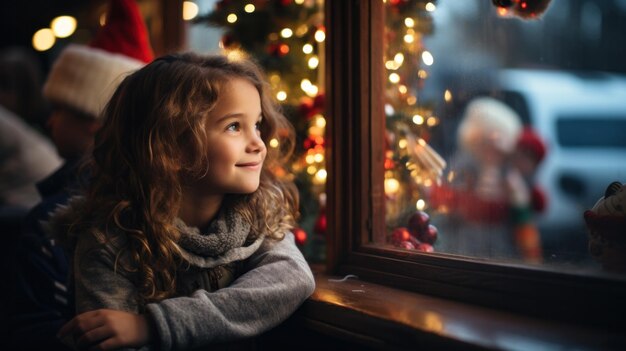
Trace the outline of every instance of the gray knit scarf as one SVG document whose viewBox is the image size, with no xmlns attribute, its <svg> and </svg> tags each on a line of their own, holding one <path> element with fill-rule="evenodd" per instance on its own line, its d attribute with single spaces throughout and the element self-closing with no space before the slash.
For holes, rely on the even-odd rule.
<svg viewBox="0 0 626 351">
<path fill-rule="evenodd" d="M 258 238 L 248 245 L 245 245 L 250 231 L 251 225 L 238 213 L 232 210 L 223 208 L 209 225 L 205 233 L 201 233 L 199 229 L 195 227 L 189 227 L 181 220 L 177 218 L 174 224 L 181 234 L 178 244 L 182 250 L 183 257 L 192 264 L 204 268 L 209 268 L 245 259 L 257 250 L 263 240 L 262 236 Z"/>
</svg>

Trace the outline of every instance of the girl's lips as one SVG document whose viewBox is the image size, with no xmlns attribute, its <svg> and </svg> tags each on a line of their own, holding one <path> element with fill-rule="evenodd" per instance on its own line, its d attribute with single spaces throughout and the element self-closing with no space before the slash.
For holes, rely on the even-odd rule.
<svg viewBox="0 0 626 351">
<path fill-rule="evenodd" d="M 245 168 L 250 169 L 257 169 L 261 167 L 262 163 L 260 162 L 248 162 L 250 163 L 246 163 L 236 164 L 237 167 Z"/>
</svg>

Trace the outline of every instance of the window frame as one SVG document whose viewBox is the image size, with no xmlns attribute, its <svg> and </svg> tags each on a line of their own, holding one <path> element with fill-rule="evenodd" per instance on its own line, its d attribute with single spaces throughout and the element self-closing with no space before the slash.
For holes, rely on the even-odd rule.
<svg viewBox="0 0 626 351">
<path fill-rule="evenodd" d="M 517 264 L 506 264 L 439 253 L 435 255 L 379 248 L 362 245 L 374 233 L 385 234 L 384 216 L 373 216 L 384 211 L 383 168 L 383 142 L 384 120 L 375 116 L 384 116 L 382 97 L 383 81 L 383 41 L 381 28 L 383 24 L 382 0 L 346 0 L 342 1 L 327 1 L 325 8 L 327 31 L 326 81 L 328 122 L 327 127 L 327 165 L 328 223 L 327 272 L 334 274 L 354 274 L 363 279 L 393 287 L 537 317 L 612 329 L 626 327 L 626 277 L 615 275 L 582 275 Z"/>
</svg>

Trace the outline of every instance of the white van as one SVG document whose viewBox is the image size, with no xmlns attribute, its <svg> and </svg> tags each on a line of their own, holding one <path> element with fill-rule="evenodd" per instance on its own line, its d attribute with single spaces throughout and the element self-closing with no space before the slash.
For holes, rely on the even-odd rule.
<svg viewBox="0 0 626 351">
<path fill-rule="evenodd" d="M 585 210 L 591 208 L 612 181 L 626 182 L 626 76 L 604 73 L 579 74 L 559 71 L 512 69 L 501 71 L 497 78 L 504 100 L 517 110 L 524 120 L 535 128 L 548 144 L 548 152 L 538 171 L 537 180 L 548 196 L 548 206 L 546 212 L 537 219 L 544 244 L 556 247 L 570 240 L 586 242 L 583 214 Z"/>
</svg>

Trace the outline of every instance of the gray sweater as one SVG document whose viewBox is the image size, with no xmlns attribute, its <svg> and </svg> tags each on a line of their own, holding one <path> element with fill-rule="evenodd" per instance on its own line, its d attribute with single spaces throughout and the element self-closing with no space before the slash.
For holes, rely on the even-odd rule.
<svg viewBox="0 0 626 351">
<path fill-rule="evenodd" d="M 202 255 L 202 241 L 214 237 L 200 234 L 197 228 L 186 227 L 180 220 L 176 225 L 188 238 L 179 242 L 192 242 L 191 248 L 181 247 L 185 259 L 191 266 L 178 274 L 176 297 L 143 306 L 138 302 L 138 292 L 134 282 L 133 274 L 119 268 L 125 259 L 122 254 L 115 264 L 121 241 L 103 243 L 90 233 L 77 237 L 74 262 L 77 313 L 102 308 L 114 309 L 145 314 L 151 319 L 156 330 L 156 339 L 152 345 L 142 349 L 152 349 L 155 345 L 160 350 L 187 350 L 211 344 L 240 340 L 258 335 L 284 321 L 314 290 L 314 279 L 307 263 L 295 244 L 293 234 L 288 233 L 282 241 L 260 238 L 246 245 L 218 245 L 222 254 L 213 257 Z M 243 228 L 222 228 L 236 231 Z"/>
</svg>

